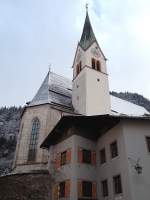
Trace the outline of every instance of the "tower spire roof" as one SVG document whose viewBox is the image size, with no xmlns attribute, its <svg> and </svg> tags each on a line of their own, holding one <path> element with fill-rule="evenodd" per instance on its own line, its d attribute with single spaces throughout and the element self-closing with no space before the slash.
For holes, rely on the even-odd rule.
<svg viewBox="0 0 150 200">
<path fill-rule="evenodd" d="M 90 21 L 88 13 L 88 5 L 86 5 L 86 16 L 83 30 L 81 38 L 79 43 L 84 50 L 88 48 L 95 40 L 96 42 L 96 38 L 93 31 Z"/>
</svg>

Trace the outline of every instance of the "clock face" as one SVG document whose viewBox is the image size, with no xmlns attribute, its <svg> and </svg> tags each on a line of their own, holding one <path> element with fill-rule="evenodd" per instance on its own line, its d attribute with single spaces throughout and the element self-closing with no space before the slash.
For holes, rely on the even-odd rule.
<svg viewBox="0 0 150 200">
<path fill-rule="evenodd" d="M 99 58 L 100 57 L 100 53 L 98 49 L 99 48 L 93 48 L 92 47 L 91 52 L 95 57 Z"/>
</svg>

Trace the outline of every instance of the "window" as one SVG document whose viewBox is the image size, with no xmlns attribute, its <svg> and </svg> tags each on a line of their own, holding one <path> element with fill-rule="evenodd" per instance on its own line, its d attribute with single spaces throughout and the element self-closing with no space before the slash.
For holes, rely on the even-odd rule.
<svg viewBox="0 0 150 200">
<path fill-rule="evenodd" d="M 61 198 L 65 197 L 65 182 L 61 182 L 59 185 L 59 198 Z"/>
<path fill-rule="evenodd" d="M 70 196 L 70 180 L 64 180 L 64 181 L 57 183 L 59 182 L 54 183 L 52 187 L 53 193 L 52 199 L 59 199 L 64 198 L 62 199 L 66 198 L 64 199 L 71 199 L 69 198 Z"/>
<path fill-rule="evenodd" d="M 101 183 L 102 189 L 102 196 L 104 197 L 108 196 L 108 185 L 107 180 L 103 180 Z"/>
<path fill-rule="evenodd" d="M 122 192 L 122 187 L 121 180 L 121 176 L 119 175 L 113 177 L 114 193 L 117 194 L 123 193 Z"/>
<path fill-rule="evenodd" d="M 78 180 L 78 186 L 77 184 L 78 188 L 78 200 L 88 200 L 86 199 L 91 200 L 96 200 L 97 198 L 97 185 L 95 181 L 93 182 L 85 180 Z"/>
<path fill-rule="evenodd" d="M 100 61 L 98 59 L 96 63 L 97 71 L 101 71 Z"/>
<path fill-rule="evenodd" d="M 80 72 L 82 69 L 82 62 L 80 60 L 79 67 Z"/>
<path fill-rule="evenodd" d="M 150 151 L 150 137 L 147 136 L 146 139 L 147 147 L 149 153 Z"/>
<path fill-rule="evenodd" d="M 87 181 L 83 181 L 82 184 L 82 193 L 83 197 L 92 197 L 92 182 Z"/>
<path fill-rule="evenodd" d="M 62 152 L 58 152 L 56 155 L 55 160 L 56 169 L 57 169 L 64 165 L 72 163 L 71 162 L 71 149 L 67 149 L 67 150 Z"/>
<path fill-rule="evenodd" d="M 111 156 L 113 158 L 117 156 L 118 156 L 118 150 L 117 145 L 117 141 L 114 141 L 114 142 L 110 144 Z"/>
<path fill-rule="evenodd" d="M 106 162 L 106 157 L 105 148 L 103 148 L 100 152 L 100 163 L 102 164 Z"/>
<path fill-rule="evenodd" d="M 28 161 L 35 161 L 36 157 L 36 153 L 38 140 L 39 131 L 40 127 L 40 123 L 38 119 L 39 118 L 35 118 L 32 123 L 32 128 L 30 140 L 29 150 L 28 157 Z"/>
<path fill-rule="evenodd" d="M 78 63 L 76 68 L 77 72 L 77 76 L 80 72 L 80 70 L 79 65 Z"/>
<path fill-rule="evenodd" d="M 91 151 L 89 150 L 84 150 L 86 149 L 82 150 L 83 158 L 83 162 L 85 163 L 89 163 L 89 165 L 92 161 L 91 156 L 92 158 L 91 153 Z"/>
<path fill-rule="evenodd" d="M 82 148 L 78 148 L 78 159 L 79 163 L 83 163 L 90 164 L 94 166 L 96 165 L 96 152 L 91 150 L 87 150 Z"/>
<path fill-rule="evenodd" d="M 92 69 L 95 69 L 96 67 L 95 59 L 93 57 L 92 59 Z"/>
<path fill-rule="evenodd" d="M 61 165 L 65 165 L 67 160 L 67 151 L 63 151 L 65 152 L 61 153 Z"/>
<path fill-rule="evenodd" d="M 92 63 L 92 69 L 96 69 L 97 71 L 101 71 L 101 65 L 99 60 L 95 60 L 93 57 L 91 61 Z"/>
<path fill-rule="evenodd" d="M 82 62 L 80 60 L 79 65 L 78 63 L 76 67 L 77 75 L 78 75 L 82 69 Z"/>
</svg>

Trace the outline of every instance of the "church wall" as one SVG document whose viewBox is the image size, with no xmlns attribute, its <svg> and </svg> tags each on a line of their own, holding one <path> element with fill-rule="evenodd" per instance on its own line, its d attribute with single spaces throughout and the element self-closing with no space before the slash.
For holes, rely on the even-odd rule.
<svg viewBox="0 0 150 200">
<path fill-rule="evenodd" d="M 81 114 L 86 114 L 86 96 L 87 90 L 85 82 L 86 84 L 86 77 L 84 72 L 86 69 L 84 68 L 76 78 L 75 82 L 74 80 L 73 83 L 73 88 L 72 99 L 73 107 L 75 108 L 76 112 L 80 113 Z"/>
<path fill-rule="evenodd" d="M 74 61 L 73 65 L 74 63 L 73 68 L 73 77 L 74 79 L 77 75 L 76 70 L 76 68 L 80 61 L 82 62 L 82 64 L 81 68 L 84 69 L 82 68 L 86 65 L 85 58 L 84 50 L 78 45 L 77 50 Z"/>
<path fill-rule="evenodd" d="M 102 72 L 107 74 L 106 59 L 105 61 L 104 57 L 101 52 L 96 42 L 94 42 L 88 49 L 84 51 L 78 44 L 77 51 L 74 62 L 73 71 L 73 75 L 74 79 L 77 75 L 76 73 L 76 69 L 77 63 L 78 65 L 81 60 L 82 64 L 82 68 L 81 66 L 82 70 L 85 66 L 91 67 L 89 68 L 92 68 L 91 63 L 91 59 L 94 58 L 97 60 L 99 60 L 101 65 L 101 70 Z M 96 51 L 97 53 L 94 52 Z"/>
<path fill-rule="evenodd" d="M 80 113 L 86 115 L 94 115 L 110 113 L 110 99 L 108 81 L 108 77 L 107 75 L 100 72 L 98 72 L 89 68 L 84 68 L 76 78 L 76 79 L 73 83 L 73 104 L 75 109 Z"/>
<path fill-rule="evenodd" d="M 94 58 L 97 60 L 99 60 L 101 64 L 101 70 L 102 72 L 107 74 L 106 60 L 104 58 L 96 42 L 95 42 L 86 50 L 85 55 L 85 60 L 86 58 L 85 62 L 85 66 L 86 65 L 92 68 L 91 59 Z"/>
<path fill-rule="evenodd" d="M 42 156 L 43 152 L 44 151 L 39 148 L 42 137 L 45 131 L 47 115 L 48 107 L 48 105 L 43 105 L 45 106 L 40 106 L 30 107 L 26 108 L 21 120 L 21 124 L 23 124 L 23 128 L 21 132 L 19 134 L 18 142 L 19 148 L 17 153 L 16 151 L 16 165 L 20 165 L 19 169 L 20 167 L 23 170 L 29 167 L 31 170 L 32 166 L 33 165 L 28 165 L 24 168 L 23 164 L 27 164 L 28 151 L 30 140 L 32 125 L 32 120 L 36 117 L 39 119 L 40 123 L 39 137 L 38 141 L 37 156 L 37 161 L 38 163 L 42 161 Z M 33 169 L 35 167 L 34 165 Z"/>
<path fill-rule="evenodd" d="M 34 170 L 39 169 L 46 169 L 46 165 L 48 158 L 47 151 L 40 148 L 40 146 L 42 142 L 59 120 L 61 118 L 62 112 L 59 111 L 55 109 L 52 109 L 49 104 L 45 104 L 47 105 L 43 105 L 31 107 L 27 107 L 22 117 L 21 121 L 20 132 L 19 132 L 17 145 L 15 158 L 14 163 L 14 168 L 15 166 L 17 167 L 13 170 L 16 172 L 21 172 Z M 40 129 L 39 134 L 37 151 L 36 162 L 32 163 L 27 162 L 28 154 L 32 125 L 32 120 L 37 116 L 40 121 Z M 22 127 L 23 124 L 23 129 Z"/>
<path fill-rule="evenodd" d="M 101 137 L 99 139 L 97 145 L 97 155 L 98 161 L 97 159 L 98 175 L 98 189 L 99 199 L 102 200 L 107 198 L 102 197 L 101 185 L 101 181 L 106 180 L 107 178 L 108 185 L 109 195 L 107 199 L 111 200 L 117 199 L 124 200 L 131 200 L 130 190 L 129 185 L 129 175 L 127 163 L 128 163 L 126 152 L 125 142 L 124 140 L 123 127 L 122 123 L 120 123 L 111 129 Z M 115 175 L 121 175 L 122 186 L 123 192 L 122 194 L 116 195 L 114 194 L 113 181 L 113 176 L 117 176 Z M 118 156 L 113 158 L 111 158 L 110 144 L 115 141 L 117 141 L 118 152 Z M 102 164 L 100 164 L 100 151 L 104 148 L 105 148 L 106 154 L 106 162 Z"/>
<path fill-rule="evenodd" d="M 128 160 L 128 165 L 130 180 L 130 186 L 132 194 L 132 200 L 147 200 L 150 195 L 150 154 L 148 151 L 146 140 L 145 136 L 150 136 L 150 125 L 148 121 L 144 120 L 127 120 L 124 122 L 123 129 L 126 149 Z M 142 167 L 142 174 L 138 174 L 135 169 L 134 167 L 138 158 L 139 160 L 140 158 L 139 163 Z"/>
<path fill-rule="evenodd" d="M 77 51 L 73 68 L 74 72 L 73 88 L 72 99 L 73 105 L 76 111 L 81 114 L 87 115 L 91 115 L 106 114 L 111 112 L 110 103 L 109 87 L 108 80 L 108 76 L 106 66 L 106 61 L 100 50 L 100 49 L 96 42 L 94 42 L 87 50 L 83 51 L 80 46 L 78 46 Z M 97 63 L 98 60 L 100 63 L 100 71 L 95 70 L 97 69 L 92 69 L 92 61 L 93 57 Z M 81 67 L 82 69 L 78 75 L 77 72 L 77 66 L 80 62 L 81 60 L 82 65 Z"/>
<path fill-rule="evenodd" d="M 95 71 L 97 70 L 91 70 L 93 69 L 86 68 L 86 89 L 87 87 L 86 98 L 87 104 L 86 111 L 87 115 L 93 115 L 106 114 L 110 113 L 111 108 L 110 107 L 110 99 L 108 81 L 108 76 L 100 72 Z"/>
</svg>

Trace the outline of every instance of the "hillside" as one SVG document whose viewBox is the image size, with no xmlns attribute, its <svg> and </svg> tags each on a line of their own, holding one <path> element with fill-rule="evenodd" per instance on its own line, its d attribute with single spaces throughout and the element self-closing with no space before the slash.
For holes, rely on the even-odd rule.
<svg viewBox="0 0 150 200">
<path fill-rule="evenodd" d="M 20 120 L 20 116 L 22 109 L 21 107 L 13 107 L 5 108 L 7 107 L 3 107 L 1 108 L 0 109 L 0 174 L 4 172 L 6 173 L 10 171 L 11 167 L 16 145 L 16 140 L 19 129 Z"/>
<path fill-rule="evenodd" d="M 11 168 L 12 162 L 14 155 L 16 144 L 17 135 L 19 131 L 20 117 L 22 110 L 22 108 L 20 107 L 12 107 L 8 108 L 5 107 L 1 108 L 0 109 L 0 174 L 5 174 L 9 172 L 10 172 Z M 113 91 L 113 92 L 110 93 L 115 96 L 131 102 L 144 107 L 150 112 L 150 101 L 142 96 L 136 93 L 124 92 L 125 93 L 122 92 L 118 93 Z"/>
<path fill-rule="evenodd" d="M 138 93 L 124 92 L 119 92 L 119 93 L 112 91 L 111 93 L 112 95 L 120 98 L 131 102 L 135 104 L 139 105 L 143 107 L 148 111 L 150 112 L 150 100 L 149 100 L 141 95 L 137 94 Z"/>
</svg>

